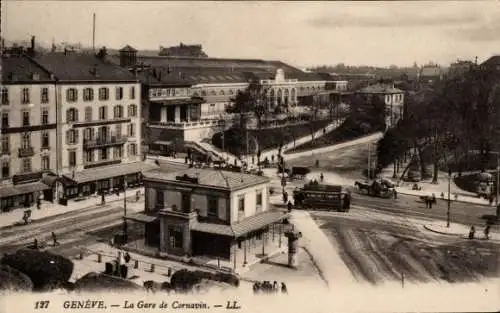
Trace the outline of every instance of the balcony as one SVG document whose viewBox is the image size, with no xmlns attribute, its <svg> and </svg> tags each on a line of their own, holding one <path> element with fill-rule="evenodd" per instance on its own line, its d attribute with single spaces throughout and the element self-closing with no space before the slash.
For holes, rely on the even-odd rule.
<svg viewBox="0 0 500 313">
<path fill-rule="evenodd" d="M 224 120 L 213 119 L 211 120 L 187 121 L 183 122 L 166 122 L 150 121 L 147 126 L 159 128 L 176 129 L 187 129 L 207 127 L 222 126 L 226 123 Z"/>
<path fill-rule="evenodd" d="M 120 164 L 122 161 L 122 159 L 120 158 L 113 158 L 111 159 L 105 159 L 97 161 L 90 162 L 86 162 L 82 165 L 84 165 L 84 169 L 94 168 L 98 167 L 105 166 Z"/>
<path fill-rule="evenodd" d="M 159 214 L 161 215 L 165 215 L 178 218 L 191 220 L 192 219 L 196 219 L 199 213 L 194 210 L 181 210 L 178 208 L 167 207 L 169 208 L 164 208 L 159 210 Z"/>
<path fill-rule="evenodd" d="M 127 137 L 123 136 L 110 136 L 112 137 L 104 138 L 98 138 L 94 140 L 89 140 L 85 139 L 83 144 L 84 148 L 84 149 L 103 148 L 101 147 L 115 146 L 122 145 L 127 142 Z"/>
<path fill-rule="evenodd" d="M 73 127 L 73 128 L 77 128 L 93 126 L 97 126 L 114 124 L 125 123 L 130 123 L 132 118 L 126 117 L 123 118 L 117 118 L 101 120 L 85 121 L 80 121 L 71 123 Z"/>
<path fill-rule="evenodd" d="M 34 148 L 32 147 L 28 147 L 26 148 L 19 148 L 19 156 L 20 158 L 25 157 L 30 157 L 34 155 Z"/>
</svg>

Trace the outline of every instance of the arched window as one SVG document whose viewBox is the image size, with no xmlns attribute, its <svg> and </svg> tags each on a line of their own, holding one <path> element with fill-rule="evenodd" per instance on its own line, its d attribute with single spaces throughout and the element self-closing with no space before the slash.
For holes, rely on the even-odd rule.
<svg viewBox="0 0 500 313">
<path fill-rule="evenodd" d="M 66 112 L 66 117 L 67 123 L 76 122 L 78 121 L 78 110 L 75 108 L 68 108 Z"/>
<path fill-rule="evenodd" d="M 232 95 L 234 94 L 234 91 L 231 89 L 229 89 L 229 94 Z"/>
<path fill-rule="evenodd" d="M 123 107 L 120 105 L 116 105 L 114 108 L 114 118 L 122 118 L 123 116 Z"/>
<path fill-rule="evenodd" d="M 215 96 L 216 95 L 216 91 L 214 90 L 212 90 L 211 93 L 211 95 Z"/>
<path fill-rule="evenodd" d="M 204 90 L 202 90 L 201 93 L 202 96 L 207 96 L 207 92 Z"/>
<path fill-rule="evenodd" d="M 220 95 L 222 96 L 226 94 L 224 92 L 222 89 L 219 94 Z"/>
<path fill-rule="evenodd" d="M 128 111 L 128 117 L 136 117 L 137 115 L 137 106 L 134 104 L 130 105 L 129 104 Z"/>
<path fill-rule="evenodd" d="M 85 106 L 85 121 L 89 122 L 92 121 L 92 115 L 93 111 L 91 106 L 87 106 L 86 108 Z"/>
</svg>

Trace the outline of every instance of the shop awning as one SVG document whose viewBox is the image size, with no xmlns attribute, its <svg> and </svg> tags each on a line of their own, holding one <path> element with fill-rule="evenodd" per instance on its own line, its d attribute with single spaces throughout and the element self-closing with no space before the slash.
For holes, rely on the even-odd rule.
<svg viewBox="0 0 500 313">
<path fill-rule="evenodd" d="M 49 175 L 44 177 L 40 181 L 48 186 L 53 186 L 54 182 L 56 182 L 58 179 L 58 177 L 53 175 Z"/>
<path fill-rule="evenodd" d="M 131 163 L 121 164 L 116 165 L 106 166 L 89 169 L 74 173 L 74 177 L 71 173 L 63 176 L 79 184 L 88 182 L 95 181 L 128 175 L 137 173 L 141 173 L 149 171 L 158 168 L 158 165 L 142 162 L 135 162 Z"/>
<path fill-rule="evenodd" d="M 235 237 L 240 237 L 253 231 L 255 231 L 280 221 L 288 217 L 288 213 L 281 211 L 272 210 L 270 211 L 266 211 L 252 216 L 232 225 L 232 229 Z"/>
<path fill-rule="evenodd" d="M 218 224 L 210 223 L 198 222 L 193 225 L 192 230 L 207 233 L 225 236 L 233 237 L 234 235 L 231 226 L 227 225 Z"/>
<path fill-rule="evenodd" d="M 137 213 L 131 214 L 126 216 L 125 218 L 128 220 L 144 223 L 147 223 L 152 222 L 158 219 L 158 216 L 154 215 L 151 215 L 144 212 L 139 212 Z"/>
<path fill-rule="evenodd" d="M 230 225 L 225 225 L 219 224 L 198 222 L 193 225 L 192 230 L 202 232 L 226 236 L 229 236 L 237 238 L 249 233 L 263 228 L 277 222 L 281 221 L 289 216 L 286 212 L 273 210 L 260 213 L 250 217 L 246 218 L 240 222 Z"/>
<path fill-rule="evenodd" d="M 174 143 L 171 141 L 156 141 L 152 144 L 163 145 L 171 145 Z"/>
<path fill-rule="evenodd" d="M 5 186 L 0 188 L 0 196 L 1 198 L 19 195 L 32 193 L 34 193 L 32 192 L 43 191 L 51 188 L 45 184 L 41 182 L 31 182 L 33 183 L 29 183 L 11 186 Z"/>
</svg>

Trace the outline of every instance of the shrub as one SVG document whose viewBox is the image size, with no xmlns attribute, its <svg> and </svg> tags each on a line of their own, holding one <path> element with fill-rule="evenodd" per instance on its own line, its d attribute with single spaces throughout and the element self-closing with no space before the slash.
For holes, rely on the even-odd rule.
<svg viewBox="0 0 500 313">
<path fill-rule="evenodd" d="M 232 274 L 219 272 L 215 274 L 215 280 L 221 282 L 225 283 L 238 287 L 239 285 L 239 278 Z"/>
<path fill-rule="evenodd" d="M 33 290 L 33 283 L 29 277 L 16 269 L 4 264 L 0 264 L 0 290 L 26 291 L 30 291 Z"/>
<path fill-rule="evenodd" d="M 180 269 L 182 270 L 177 271 L 173 274 L 171 278 L 170 283 L 173 289 L 181 291 L 188 291 L 192 289 L 196 284 L 200 283 L 203 278 L 198 272 L 200 271 L 193 272 L 185 269 Z"/>
<path fill-rule="evenodd" d="M 68 281 L 72 274 L 74 266 L 73 262 L 65 257 L 48 252 L 24 249 L 26 250 L 19 250 L 13 254 L 5 255 L 2 260 L 2 263 L 7 265 L 20 271 L 27 275 L 33 283 L 35 290 L 41 290 L 55 288 Z"/>
<path fill-rule="evenodd" d="M 91 291 L 108 289 L 129 290 L 139 290 L 143 288 L 131 281 L 122 278 L 100 273 L 91 272 L 85 275 L 79 279 L 75 283 L 75 289 L 79 291 Z"/>
</svg>

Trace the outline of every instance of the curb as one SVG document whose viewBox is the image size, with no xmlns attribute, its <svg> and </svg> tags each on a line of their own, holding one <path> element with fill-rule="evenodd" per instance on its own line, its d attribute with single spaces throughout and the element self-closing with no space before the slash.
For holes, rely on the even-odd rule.
<svg viewBox="0 0 500 313">
<path fill-rule="evenodd" d="M 460 200 L 450 199 L 451 204 L 452 203 L 455 202 L 466 203 L 470 204 L 475 205 L 493 208 L 493 209 L 496 207 L 488 204 L 477 203 L 464 200 Z M 420 197 L 420 195 L 412 194 L 414 193 L 409 193 L 402 191 L 398 191 L 398 194 L 407 195 L 416 197 Z M 445 197 L 445 199 L 436 197 L 436 200 L 448 201 Z"/>
<path fill-rule="evenodd" d="M 279 249 L 272 253 L 267 255 L 264 257 L 247 264 L 243 269 L 245 270 L 236 271 L 235 274 L 240 278 L 241 275 L 251 270 L 251 267 L 259 263 L 264 263 L 274 256 L 284 253 L 286 251 L 286 247 L 282 247 L 284 248 Z"/>
<path fill-rule="evenodd" d="M 453 233 L 448 233 L 440 231 L 438 231 L 426 225 L 423 225 L 423 228 L 429 231 L 440 234 L 444 235 L 453 236 L 458 236 L 460 237 L 464 235 L 465 234 L 459 233 L 461 234 Z"/>
</svg>

